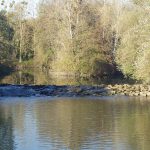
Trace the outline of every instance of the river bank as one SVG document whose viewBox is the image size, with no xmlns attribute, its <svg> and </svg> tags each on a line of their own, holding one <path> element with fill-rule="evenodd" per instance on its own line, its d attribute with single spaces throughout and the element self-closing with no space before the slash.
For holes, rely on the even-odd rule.
<svg viewBox="0 0 150 150">
<path fill-rule="evenodd" d="M 105 96 L 122 95 L 127 96 L 140 96 L 149 97 L 150 95 L 150 85 L 135 84 L 135 85 L 124 84 L 120 85 L 118 84 L 112 85 L 108 85 L 88 86 L 72 86 L 66 85 L 66 86 L 46 85 L 16 85 L 2 84 L 4 85 L 0 85 L 0 96 L 3 97 L 21 97 L 40 96 L 48 96 L 67 97 L 79 97 L 94 96 L 98 97 Z"/>
</svg>

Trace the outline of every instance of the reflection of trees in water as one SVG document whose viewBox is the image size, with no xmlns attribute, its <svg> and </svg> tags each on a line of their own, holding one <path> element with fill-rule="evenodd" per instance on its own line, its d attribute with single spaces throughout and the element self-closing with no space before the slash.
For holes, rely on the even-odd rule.
<svg viewBox="0 0 150 150">
<path fill-rule="evenodd" d="M 70 149 L 75 150 L 81 149 L 84 145 L 88 150 L 88 145 L 95 143 L 98 148 L 104 147 L 109 145 L 112 149 L 117 149 L 140 150 L 150 150 L 150 119 L 149 121 L 150 113 L 150 102 L 142 100 L 122 100 L 119 98 L 115 98 L 115 101 L 111 100 L 110 101 L 106 100 L 102 101 L 98 100 L 65 100 L 43 101 L 37 101 L 32 104 L 32 109 L 30 109 L 33 120 L 36 120 L 36 131 L 38 135 L 38 139 L 44 143 L 48 141 L 48 144 L 52 144 L 53 148 L 60 149 Z M 24 137 L 24 126 L 25 122 L 29 124 L 30 129 L 30 122 L 26 122 L 26 115 L 28 111 L 27 105 L 23 102 L 19 102 L 18 104 L 6 106 L 0 105 L 0 150 L 4 150 L 8 146 L 7 150 L 11 149 L 12 150 L 14 145 L 12 129 L 17 130 L 17 136 Z M 13 120 L 13 128 L 12 125 L 12 118 Z"/>
<path fill-rule="evenodd" d="M 73 101 L 67 100 L 69 101 L 55 101 L 48 103 L 41 103 L 40 105 L 36 105 L 35 108 L 36 113 L 38 122 L 39 124 L 39 134 L 41 137 L 41 139 L 46 139 L 49 137 L 54 143 L 59 141 L 64 147 L 71 149 L 81 149 L 84 143 L 85 143 L 89 140 L 96 140 L 93 138 L 100 135 L 104 138 L 101 139 L 101 143 L 103 143 L 108 140 L 108 141 L 113 139 L 112 135 L 107 133 L 112 133 L 109 131 L 113 130 L 114 126 L 114 119 L 109 116 L 111 114 L 112 110 L 111 106 L 109 104 L 102 101 L 100 102 L 94 101 Z"/>
<path fill-rule="evenodd" d="M 4 77 L 5 78 L 0 78 L 0 83 L 18 84 L 30 84 L 47 85 L 49 84 L 54 85 L 90 85 L 107 84 L 113 84 L 128 83 L 132 83 L 135 81 L 130 81 L 126 79 L 120 78 L 120 80 L 118 76 L 118 78 L 91 78 L 79 77 L 56 74 L 51 72 L 49 73 L 45 71 L 40 70 L 40 69 L 38 70 L 34 68 L 32 69 L 34 70 L 25 70 L 17 72 L 15 72 L 9 75 Z"/>
<path fill-rule="evenodd" d="M 16 72 L 12 74 L 8 76 L 7 76 L 1 80 L 1 83 L 16 84 L 33 84 L 34 82 L 34 76 L 32 74 L 24 72 Z"/>
<path fill-rule="evenodd" d="M 13 150 L 14 148 L 14 142 L 13 131 L 12 118 L 11 116 L 7 114 L 7 110 L 3 111 L 5 110 L 1 107 L 0 108 L 0 150 Z"/>
<path fill-rule="evenodd" d="M 34 110 L 37 118 L 38 124 L 39 135 L 43 140 L 48 138 L 55 143 L 59 143 L 57 148 L 65 147 L 71 149 L 81 149 L 82 146 L 87 143 L 89 144 L 92 141 L 97 140 L 101 147 L 106 146 L 107 142 L 112 144 L 111 146 L 115 148 L 121 144 L 125 146 L 129 149 L 134 150 L 132 149 L 149 150 L 150 148 L 149 140 L 150 135 L 149 130 L 150 132 L 150 124 L 149 115 L 150 109 L 147 104 L 145 106 L 140 102 L 132 100 L 127 102 L 128 101 L 121 101 L 119 98 L 118 101 L 112 102 L 114 101 L 79 101 L 77 100 L 73 101 L 69 100 L 63 101 L 55 101 L 47 103 L 42 102 L 35 106 Z"/>
<path fill-rule="evenodd" d="M 15 104 L 5 104 L 0 105 L 0 150 L 11 150 L 15 149 L 14 141 L 14 137 L 13 132 L 16 131 L 19 137 L 23 137 L 25 128 L 24 129 L 25 123 L 25 118 L 26 108 L 24 103 L 22 102 Z M 16 142 L 18 142 L 17 140 Z"/>
<path fill-rule="evenodd" d="M 9 108 L 10 107 L 9 109 L 11 109 L 13 115 L 14 127 L 17 131 L 17 132 L 21 138 L 22 137 L 23 137 L 25 130 L 25 117 L 26 111 L 25 104 L 22 102 L 18 103 L 17 105 L 13 105 L 13 109 L 12 109 L 10 104 Z M 16 111 L 13 111 L 14 110 Z"/>
<path fill-rule="evenodd" d="M 130 145 L 131 149 L 132 150 L 149 150 L 150 148 L 150 109 L 150 101 L 146 100 L 145 102 L 143 97 L 140 101 L 137 97 L 136 101 L 132 99 L 129 103 L 124 102 L 124 104 L 117 105 L 121 108 L 121 114 L 117 121 L 116 127 L 119 132 L 122 132 L 122 138 L 126 140 L 126 142 Z"/>
<path fill-rule="evenodd" d="M 40 84 L 45 85 L 49 84 L 56 85 L 72 85 L 89 84 L 94 84 L 94 82 L 86 79 L 84 78 L 77 78 L 73 76 L 65 76 L 50 74 L 48 72 L 44 72 L 41 70 L 34 69 L 32 70 L 26 70 L 13 73 L 11 75 L 7 76 L 0 80 L 1 83 L 18 84 Z"/>
</svg>

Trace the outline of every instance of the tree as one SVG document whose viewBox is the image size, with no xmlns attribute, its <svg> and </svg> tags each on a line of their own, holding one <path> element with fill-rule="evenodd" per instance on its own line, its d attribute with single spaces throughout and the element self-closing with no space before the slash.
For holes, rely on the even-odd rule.
<svg viewBox="0 0 150 150">
<path fill-rule="evenodd" d="M 54 70 L 60 72 L 67 72 L 78 73 L 83 75 L 85 74 L 89 75 L 94 74 L 96 70 L 93 71 L 93 67 L 97 61 L 97 60 L 102 61 L 109 64 L 113 64 L 112 57 L 112 47 L 113 49 L 112 43 L 113 39 L 112 34 L 113 33 L 112 26 L 112 18 L 111 14 L 113 11 L 111 6 L 107 3 L 105 3 L 105 9 L 103 9 L 103 4 L 91 1 L 79 0 L 71 0 L 69 1 L 65 0 L 61 1 L 57 0 L 55 1 L 48 1 L 40 3 L 39 12 L 38 19 L 37 17 L 36 34 L 37 47 L 36 50 L 36 60 L 45 66 L 50 66 Z M 100 10 L 105 10 L 105 13 L 102 11 Z M 40 23 L 43 22 L 44 26 Z"/>
<path fill-rule="evenodd" d="M 13 13 L 11 20 L 11 22 L 15 30 L 14 42 L 17 53 L 18 53 L 19 61 L 21 63 L 24 56 L 22 55 L 26 52 L 23 50 L 27 48 L 23 46 L 27 45 L 25 44 L 26 38 L 24 37 L 26 37 L 28 33 L 27 29 L 28 27 L 26 19 L 27 7 L 27 2 L 23 1 L 22 2 L 15 4 Z M 32 31 L 29 29 L 31 33 L 32 35 Z"/>
<path fill-rule="evenodd" d="M 14 33 L 14 31 L 12 27 L 10 25 L 8 21 L 6 16 L 6 12 L 4 11 L 0 11 L 0 57 L 1 61 L 4 60 L 9 60 L 13 58 L 12 56 L 14 48 L 13 50 L 13 48 L 12 41 Z"/>
<path fill-rule="evenodd" d="M 149 50 L 150 46 L 149 43 L 150 35 L 149 37 L 150 21 L 150 15 L 148 10 L 147 12 L 147 10 L 150 5 L 148 5 L 148 1 L 144 1 L 147 3 L 142 4 L 142 8 L 138 6 L 141 5 L 141 3 L 136 3 L 139 1 L 135 1 L 136 6 L 134 10 L 131 11 L 134 12 L 132 17 L 129 19 L 133 19 L 135 21 L 134 22 L 123 35 L 122 37 L 121 44 L 119 47 L 119 49 L 117 51 L 116 60 L 118 63 L 120 68 L 125 75 L 130 76 L 135 79 L 142 80 L 148 82 L 150 82 L 150 81 L 149 74 L 150 76 L 149 67 L 150 69 L 149 62 Z"/>
</svg>

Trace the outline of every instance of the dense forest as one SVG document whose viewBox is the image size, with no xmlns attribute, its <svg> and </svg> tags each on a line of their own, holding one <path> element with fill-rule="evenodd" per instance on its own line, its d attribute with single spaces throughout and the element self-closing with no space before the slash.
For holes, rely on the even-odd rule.
<svg viewBox="0 0 150 150">
<path fill-rule="evenodd" d="M 29 11 L 28 3 L 25 1 L 16 2 L 12 0 L 7 7 L 5 0 L 0 0 L 0 64 L 11 62 L 16 65 L 23 64 L 46 69 L 58 72 L 64 72 L 67 74 L 74 74 L 82 76 L 95 77 L 110 76 L 118 72 L 122 72 L 125 77 L 127 77 L 146 82 L 150 82 L 150 4 L 150 0 L 134 0 L 130 1 L 114 0 L 40 0 L 36 9 L 36 14 L 31 14 L 32 10 Z"/>
</svg>

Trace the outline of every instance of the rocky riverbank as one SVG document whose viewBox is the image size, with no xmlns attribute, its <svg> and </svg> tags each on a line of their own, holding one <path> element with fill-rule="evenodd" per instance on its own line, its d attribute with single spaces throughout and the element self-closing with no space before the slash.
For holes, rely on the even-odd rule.
<svg viewBox="0 0 150 150">
<path fill-rule="evenodd" d="M 150 85 L 131 85 L 125 84 L 121 85 L 115 84 L 117 85 L 108 85 L 90 86 L 62 86 L 48 85 L 50 86 L 44 85 L 4 85 L 0 85 L 0 97 L 21 97 L 40 96 L 49 96 L 68 97 L 76 97 L 95 96 L 99 97 L 102 96 L 123 95 L 128 96 L 143 96 L 145 97 L 150 96 Z"/>
<path fill-rule="evenodd" d="M 108 84 L 107 89 L 110 90 L 111 95 L 119 95 L 134 96 L 143 96 L 147 97 L 145 96 L 150 96 L 150 85 L 136 84 L 134 85 L 124 84 L 122 85 L 109 85 Z"/>
</svg>

